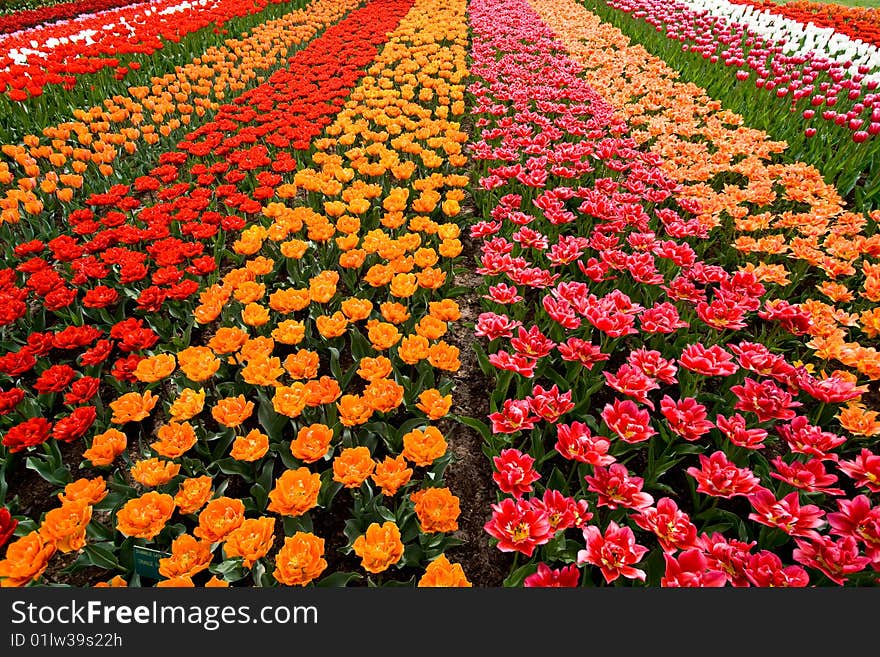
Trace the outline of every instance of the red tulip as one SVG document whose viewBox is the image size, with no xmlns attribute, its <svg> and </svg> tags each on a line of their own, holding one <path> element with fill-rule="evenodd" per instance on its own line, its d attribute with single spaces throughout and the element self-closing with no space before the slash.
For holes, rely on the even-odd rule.
<svg viewBox="0 0 880 657">
<path fill-rule="evenodd" d="M 632 530 L 628 527 L 621 527 L 611 520 L 604 534 L 594 525 L 589 525 L 584 528 L 583 532 L 587 548 L 578 552 L 578 564 L 586 563 L 599 567 L 607 584 L 614 581 L 621 576 L 631 579 L 637 579 L 644 581 L 646 577 L 645 571 L 635 568 L 633 564 L 637 564 L 648 550 L 643 546 L 637 544 Z"/>
</svg>

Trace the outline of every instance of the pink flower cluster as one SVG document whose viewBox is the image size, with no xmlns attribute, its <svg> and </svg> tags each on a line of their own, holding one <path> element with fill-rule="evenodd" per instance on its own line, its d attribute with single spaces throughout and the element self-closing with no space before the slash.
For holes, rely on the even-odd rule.
<svg viewBox="0 0 880 657">
<path fill-rule="evenodd" d="M 856 398 L 864 391 L 840 376 L 817 377 L 761 344 L 744 338 L 743 328 L 795 335 L 809 325 L 808 315 L 795 305 L 764 302 L 765 288 L 750 271 L 731 272 L 700 260 L 693 246 L 708 237 L 688 202 L 675 200 L 676 186 L 661 172 L 659 159 L 627 137 L 628 125 L 579 77 L 579 66 L 567 56 L 525 0 L 478 0 L 471 5 L 475 137 L 471 149 L 482 169 L 477 196 L 485 218 L 471 225 L 470 236 L 480 242 L 480 272 L 485 279 L 484 312 L 477 320 L 475 334 L 488 341 L 489 360 L 498 378 L 490 419 L 496 483 L 502 495 L 485 527 L 500 549 L 531 557 L 537 570 L 524 581 L 527 586 L 573 586 L 581 580 L 577 565 L 596 565 L 606 583 L 621 577 L 669 586 L 804 586 L 824 576 L 837 584 L 871 566 L 880 570 L 880 508 L 869 500 L 880 472 L 880 457 L 815 424 L 801 409 L 822 407 Z M 651 549 L 663 554 L 664 572 L 651 573 L 644 565 Z M 581 532 L 584 540 L 572 540 L 569 530 Z"/>
<path fill-rule="evenodd" d="M 668 38 L 681 42 L 682 50 L 697 53 L 705 60 L 735 69 L 735 78 L 741 82 L 754 78 L 755 87 L 772 93 L 778 98 L 789 98 L 793 108 L 799 108 L 805 121 L 817 118 L 849 128 L 856 143 L 862 143 L 880 132 L 880 94 L 876 93 L 878 82 L 876 76 L 867 78 L 872 69 L 866 64 L 859 65 L 853 74 L 849 72 L 853 62 L 839 61 L 817 52 L 786 54 L 784 40 L 775 40 L 750 32 L 749 27 L 703 11 L 694 11 L 683 3 L 660 0 L 608 0 L 607 4 L 651 25 Z M 807 127 L 806 133 L 810 138 L 816 134 L 816 129 Z"/>
</svg>

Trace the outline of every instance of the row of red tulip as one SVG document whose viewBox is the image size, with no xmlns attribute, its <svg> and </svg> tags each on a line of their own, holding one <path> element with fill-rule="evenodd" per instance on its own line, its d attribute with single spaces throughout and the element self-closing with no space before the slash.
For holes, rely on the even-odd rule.
<svg viewBox="0 0 880 657">
<path fill-rule="evenodd" d="M 770 0 L 729 0 L 734 3 L 747 5 L 804 23 L 811 22 L 815 25 L 832 29 L 856 39 L 880 46 L 880 12 L 877 8 L 863 7 L 851 7 L 831 2 L 814 2 L 798 0 L 781 3 Z"/>
<path fill-rule="evenodd" d="M 45 23 L 49 23 L 72 18 L 87 14 L 92 14 L 102 11 L 132 4 L 131 0 L 77 0 L 70 2 L 65 2 L 20 10 L 0 16 L 0 34 L 16 32 Z"/>
<path fill-rule="evenodd" d="M 259 12 L 269 4 L 277 4 L 282 0 L 197 0 L 193 4 L 187 0 L 158 0 L 154 2 L 130 5 L 78 20 L 40 26 L 13 34 L 0 36 L 0 93 L 5 93 L 11 101 L 25 102 L 31 97 L 40 96 L 48 85 L 72 89 L 81 76 L 112 68 L 117 79 L 122 79 L 131 71 L 141 67 L 139 58 L 160 51 L 166 43 L 177 41 L 188 34 L 208 28 L 219 29 L 230 19 Z"/>
</svg>

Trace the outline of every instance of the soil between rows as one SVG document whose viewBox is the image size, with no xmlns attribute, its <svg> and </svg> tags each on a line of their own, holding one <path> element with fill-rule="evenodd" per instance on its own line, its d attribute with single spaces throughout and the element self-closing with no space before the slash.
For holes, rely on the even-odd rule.
<svg viewBox="0 0 880 657">
<path fill-rule="evenodd" d="M 449 559 L 460 562 L 469 580 L 477 587 L 500 587 L 510 570 L 513 558 L 490 544 L 490 537 L 482 527 L 491 517 L 491 504 L 496 503 L 496 487 L 492 479 L 491 464 L 482 451 L 483 439 L 473 428 L 445 419 L 440 426 L 456 459 L 447 471 L 446 478 L 451 491 L 461 499 L 461 512 L 458 537 L 465 542 L 449 551 Z M 451 325 L 448 340 L 460 349 L 461 367 L 453 377 L 456 385 L 453 395 L 455 411 L 458 415 L 484 419 L 489 413 L 488 399 L 493 383 L 482 371 L 472 348 L 474 338 L 473 325 L 481 311 L 478 289 L 482 278 L 475 272 L 475 244 L 465 230 L 460 237 L 463 247 L 460 260 L 465 269 L 456 274 L 454 284 L 470 289 L 468 293 L 456 299 L 461 311 L 461 319 Z"/>
</svg>

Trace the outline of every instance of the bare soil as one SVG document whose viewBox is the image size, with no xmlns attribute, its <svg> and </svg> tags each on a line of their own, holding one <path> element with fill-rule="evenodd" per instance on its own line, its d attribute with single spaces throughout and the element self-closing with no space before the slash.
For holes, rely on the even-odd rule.
<svg viewBox="0 0 880 657">
<path fill-rule="evenodd" d="M 456 459 L 445 474 L 450 490 L 462 500 L 458 536 L 464 544 L 449 550 L 449 559 L 460 562 L 469 579 L 475 587 L 500 587 L 509 572 L 512 561 L 511 555 L 501 552 L 490 543 L 490 537 L 482 527 L 491 517 L 491 504 L 496 502 L 496 489 L 489 460 L 482 451 L 483 439 L 473 428 L 446 419 L 440 426 Z M 492 380 L 483 374 L 472 347 L 474 338 L 473 326 L 481 310 L 478 291 L 482 278 L 475 273 L 476 246 L 466 233 L 462 233 L 461 269 L 455 276 L 454 285 L 470 288 L 468 293 L 456 299 L 462 314 L 461 319 L 453 324 L 446 339 L 460 349 L 461 367 L 455 375 L 454 410 L 457 415 L 483 419 L 489 414 L 488 395 L 493 386 Z"/>
</svg>

